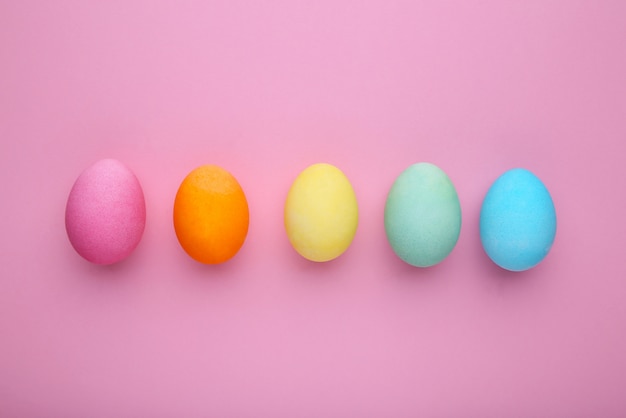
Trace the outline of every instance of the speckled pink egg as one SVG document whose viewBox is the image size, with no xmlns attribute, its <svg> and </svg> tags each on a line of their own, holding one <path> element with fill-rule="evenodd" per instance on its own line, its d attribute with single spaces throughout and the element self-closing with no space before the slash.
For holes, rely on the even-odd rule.
<svg viewBox="0 0 626 418">
<path fill-rule="evenodd" d="M 112 264 L 127 258 L 140 242 L 145 226 L 146 215 L 145 200 L 141 186 L 137 178 L 131 170 L 119 161 L 112 159 L 103 159 L 83 171 L 74 184 L 68 198 L 65 216 L 66 229 L 70 241 L 75 250 L 88 261 L 98 264 Z"/>
</svg>

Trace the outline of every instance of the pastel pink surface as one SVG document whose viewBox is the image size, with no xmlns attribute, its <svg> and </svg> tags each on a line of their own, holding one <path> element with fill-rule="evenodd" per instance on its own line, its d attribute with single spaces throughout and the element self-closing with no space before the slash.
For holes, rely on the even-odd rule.
<svg viewBox="0 0 626 418">
<path fill-rule="evenodd" d="M 487 1 L 177 1 L 117 0 L 105 1 L 3 1 L 0 6 L 0 332 L 0 416 L 14 417 L 282 417 L 345 417 L 622 417 L 626 415 L 626 257 L 625 193 L 626 75 L 626 2 L 609 0 Z M 109 155 L 120 159 L 141 179 L 148 214 L 142 243 L 124 263 L 99 267 L 80 259 L 69 244 L 63 220 L 68 191 L 83 167 Z M 427 270 L 411 268 L 396 257 L 385 238 L 382 212 L 389 187 L 404 168 L 422 160 L 441 166 L 458 189 L 464 222 L 457 246 L 442 264 Z M 493 265 L 481 248 L 477 222 L 483 197 L 496 177 L 511 167 L 527 167 L 543 180 L 554 200 L 560 226 L 552 251 L 537 268 L 522 274 L 508 273 Z M 190 259 L 179 246 L 172 225 L 172 205 L 180 180 L 196 165 L 215 163 L 235 174 L 247 194 L 251 229 L 238 257 L 221 266 L 202 266 Z M 359 204 L 360 225 L 351 246 L 340 258 L 322 265 L 309 263 L 292 250 L 283 228 L 283 205 L 291 182 L 305 167 L 320 160 L 338 166 L 352 182 Z"/>
<path fill-rule="evenodd" d="M 74 183 L 66 204 L 65 223 L 69 239 L 76 251 L 87 260 L 97 264 L 112 264 L 120 261 L 129 256 L 139 243 L 145 228 L 146 214 L 145 200 L 140 183 L 132 171 L 118 160 L 110 159 L 102 159 L 83 171 Z"/>
</svg>

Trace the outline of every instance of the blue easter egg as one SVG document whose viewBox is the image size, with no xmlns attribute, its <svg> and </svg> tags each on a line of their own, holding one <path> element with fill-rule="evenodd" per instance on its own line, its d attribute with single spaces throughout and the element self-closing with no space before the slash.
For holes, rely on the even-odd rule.
<svg viewBox="0 0 626 418">
<path fill-rule="evenodd" d="M 480 235 L 484 250 L 494 263 L 509 271 L 523 271 L 534 267 L 544 259 L 552 247 L 556 233 L 556 214 L 554 204 L 550 194 L 540 179 L 526 169 L 516 168 L 503 173 L 490 187 L 483 202 L 480 215 Z"/>
</svg>

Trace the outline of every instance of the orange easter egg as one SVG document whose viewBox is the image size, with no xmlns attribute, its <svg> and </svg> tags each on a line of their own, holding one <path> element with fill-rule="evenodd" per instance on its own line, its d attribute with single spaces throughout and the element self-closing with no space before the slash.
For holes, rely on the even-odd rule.
<svg viewBox="0 0 626 418">
<path fill-rule="evenodd" d="M 214 165 L 206 165 L 197 168 L 190 172 L 180 185 L 174 203 L 173 219 L 175 231 L 180 244 L 187 254 L 196 261 L 207 264 L 216 264 L 224 262 L 232 258 L 242 246 L 247 235 L 249 223 L 249 211 L 246 197 L 240 185 L 233 175 L 221 167 Z"/>
</svg>

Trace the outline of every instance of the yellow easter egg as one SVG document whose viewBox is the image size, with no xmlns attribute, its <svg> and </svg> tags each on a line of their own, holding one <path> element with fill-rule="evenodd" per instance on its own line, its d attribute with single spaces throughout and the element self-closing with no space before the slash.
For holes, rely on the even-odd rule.
<svg viewBox="0 0 626 418">
<path fill-rule="evenodd" d="M 287 235 L 293 247 L 300 255 L 309 260 L 319 262 L 329 261 L 341 255 L 350 245 L 355 235 L 358 223 L 358 207 L 356 197 L 351 184 L 342 171 L 330 164 L 321 163 L 310 166 L 300 173 L 291 186 L 285 203 L 284 220 Z"/>
</svg>

